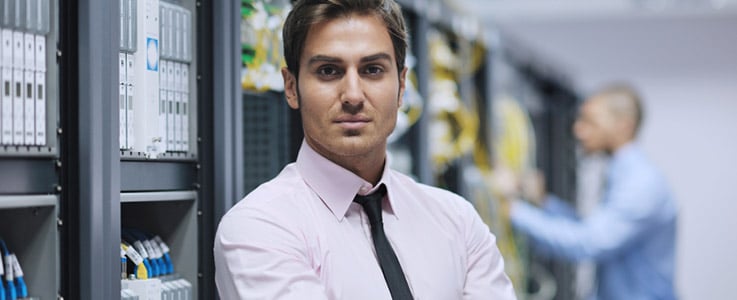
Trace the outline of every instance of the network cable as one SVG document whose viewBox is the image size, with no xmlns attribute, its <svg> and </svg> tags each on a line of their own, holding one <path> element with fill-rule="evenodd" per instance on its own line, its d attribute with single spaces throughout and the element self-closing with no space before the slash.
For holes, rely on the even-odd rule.
<svg viewBox="0 0 737 300">
<path fill-rule="evenodd" d="M 14 253 L 10 253 L 13 260 L 13 271 L 15 278 L 15 282 L 17 293 L 17 298 L 28 298 L 28 293 L 27 286 L 24 280 L 24 275 L 19 261 L 17 257 Z"/>
<path fill-rule="evenodd" d="M 173 274 L 174 272 L 174 267 L 169 254 L 170 250 L 167 244 L 157 235 L 152 239 L 159 245 L 159 246 L 162 250 L 163 257 L 165 262 L 167 266 L 167 274 Z"/>
<path fill-rule="evenodd" d="M 154 277 L 158 276 L 158 268 L 157 264 L 151 262 L 151 257 L 141 241 L 134 236 L 128 229 L 122 230 L 123 239 L 137 251 L 143 259 L 143 263 L 145 266 L 149 277 Z"/>
<path fill-rule="evenodd" d="M 7 247 L 4 241 L 0 239 L 0 248 L 4 260 L 5 272 L 5 281 L 7 285 L 7 289 L 5 290 L 6 300 L 17 300 L 17 291 L 14 283 L 13 264 L 13 259 L 10 252 Z"/>
<path fill-rule="evenodd" d="M 130 259 L 134 266 L 133 273 L 136 278 L 141 279 L 148 279 L 148 270 L 144 262 L 144 258 L 136 251 L 134 247 L 125 242 L 121 242 L 121 247 L 125 252 Z"/>
<path fill-rule="evenodd" d="M 161 257 L 156 251 L 148 240 L 143 232 L 137 229 L 125 228 L 123 231 L 124 238 L 129 239 L 133 241 L 132 243 L 136 248 L 139 252 L 145 252 L 145 255 L 141 253 L 148 260 L 149 264 L 149 273 L 150 277 L 156 277 L 162 275 L 165 268 L 163 260 L 161 260 Z"/>
<path fill-rule="evenodd" d="M 6 292 L 4 287 L 3 280 L 0 280 L 0 300 L 6 300 Z M 4 268 L 5 270 L 2 260 L 3 260 L 1 256 L 0 259 L 0 277 L 4 277 L 5 272 Z"/>
</svg>

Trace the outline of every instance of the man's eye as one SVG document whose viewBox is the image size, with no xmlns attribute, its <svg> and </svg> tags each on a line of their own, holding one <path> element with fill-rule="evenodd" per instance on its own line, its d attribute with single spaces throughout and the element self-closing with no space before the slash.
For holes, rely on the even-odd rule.
<svg viewBox="0 0 737 300">
<path fill-rule="evenodd" d="M 379 74 L 383 72 L 383 68 L 379 66 L 370 66 L 365 69 L 365 73 L 370 74 Z"/>
<path fill-rule="evenodd" d="M 317 73 L 322 76 L 333 76 L 338 75 L 338 69 L 331 66 L 326 66 L 318 69 Z"/>
</svg>

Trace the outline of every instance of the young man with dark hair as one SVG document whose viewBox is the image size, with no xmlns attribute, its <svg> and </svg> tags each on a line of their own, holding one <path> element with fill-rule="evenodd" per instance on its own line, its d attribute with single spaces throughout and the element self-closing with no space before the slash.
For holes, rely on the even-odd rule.
<svg viewBox="0 0 737 300">
<path fill-rule="evenodd" d="M 504 271 L 503 261 L 492 234 L 469 203 L 453 193 L 419 183 L 387 167 L 387 138 L 394 128 L 405 85 L 406 75 L 404 60 L 407 43 L 406 31 L 399 6 L 392 0 L 317 0 L 297 1 L 284 26 L 284 44 L 287 67 L 282 70 L 288 106 L 301 112 L 305 138 L 295 163 L 289 165 L 274 179 L 260 186 L 232 208 L 221 220 L 215 242 L 216 283 L 222 299 L 515 299 L 512 286 Z"/>
</svg>

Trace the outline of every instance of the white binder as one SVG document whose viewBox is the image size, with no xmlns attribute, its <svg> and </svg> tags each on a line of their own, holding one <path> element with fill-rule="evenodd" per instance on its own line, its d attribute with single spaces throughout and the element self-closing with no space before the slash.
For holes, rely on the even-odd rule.
<svg viewBox="0 0 737 300">
<path fill-rule="evenodd" d="M 36 145 L 35 138 L 36 138 L 35 125 L 36 121 L 35 116 L 35 103 L 36 101 L 34 92 L 35 88 L 35 40 L 34 34 L 26 33 L 24 35 L 24 64 L 23 68 L 24 78 L 24 105 L 24 115 L 23 119 L 24 127 L 24 140 L 23 144 L 28 145 Z"/>
<path fill-rule="evenodd" d="M 126 54 L 120 51 L 119 56 L 119 61 L 118 65 L 119 73 L 119 96 L 118 100 L 119 114 L 119 145 L 120 149 L 129 149 L 127 143 L 127 120 L 126 116 L 127 108 L 126 90 L 127 92 L 126 69 L 127 69 Z"/>
<path fill-rule="evenodd" d="M 18 31 L 13 31 L 13 103 L 13 144 L 18 145 L 24 144 L 24 106 L 24 83 L 25 79 L 24 74 L 24 48 L 25 42 L 23 33 Z"/>
<path fill-rule="evenodd" d="M 182 127 L 182 109 L 180 87 L 181 67 L 181 63 L 173 63 L 174 67 L 174 77 L 172 82 L 173 84 L 172 88 L 174 96 L 175 117 L 174 122 L 174 129 L 175 145 L 176 151 L 182 151 L 183 149 L 181 125 Z"/>
<path fill-rule="evenodd" d="M 182 133 L 182 151 L 189 152 L 189 117 L 190 119 L 189 110 L 189 64 L 182 64 L 182 69 L 180 83 L 182 99 L 182 123 L 181 127 Z"/>
<path fill-rule="evenodd" d="M 174 92 L 173 88 L 174 74 L 174 62 L 168 61 L 168 66 L 166 86 L 167 104 L 168 102 L 167 113 L 167 128 L 168 142 L 170 143 L 169 148 L 170 151 L 176 151 L 175 121 L 176 117 L 176 106 Z"/>
<path fill-rule="evenodd" d="M 133 54 L 126 54 L 126 81 L 127 85 L 126 96 L 126 117 L 125 121 L 126 127 L 126 140 L 128 149 L 132 149 L 136 147 L 135 122 L 135 114 L 134 105 L 135 101 L 134 94 L 136 89 L 135 70 L 136 64 Z"/>
<path fill-rule="evenodd" d="M 35 127 L 36 131 L 35 144 L 41 146 L 46 145 L 47 141 L 46 128 L 46 104 L 46 99 L 48 96 L 46 92 L 46 74 L 47 70 L 46 63 L 46 40 L 44 35 L 35 35 L 35 82 L 36 86 L 35 93 L 36 100 L 35 109 L 35 118 L 36 122 Z"/>
<path fill-rule="evenodd" d="M 163 128 L 161 133 L 163 141 L 162 142 L 163 151 L 168 151 L 172 150 L 169 146 L 167 132 L 168 134 L 167 110 L 167 106 L 168 106 L 165 87 L 166 74 L 166 70 L 167 64 L 165 60 L 161 60 L 159 70 L 159 87 L 158 110 L 158 114 L 159 128 Z"/>
<path fill-rule="evenodd" d="M 0 142 L 7 145 L 13 144 L 13 83 L 13 32 L 8 29 L 2 29 L 0 32 L 0 37 L 2 44 L 2 58 L 0 61 L 0 72 L 2 75 L 2 96 L 0 101 L 2 109 L 2 124 L 0 124 L 2 132 Z M 9 11 L 4 11 L 3 14 L 9 14 Z M 7 0 L 4 4 L 8 4 Z"/>
</svg>

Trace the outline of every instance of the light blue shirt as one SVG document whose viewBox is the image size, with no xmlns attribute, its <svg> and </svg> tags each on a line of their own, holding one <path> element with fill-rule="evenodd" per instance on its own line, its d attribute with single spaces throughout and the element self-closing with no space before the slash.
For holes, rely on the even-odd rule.
<svg viewBox="0 0 737 300">
<path fill-rule="evenodd" d="M 546 202 L 543 210 L 518 200 L 512 204 L 511 219 L 513 226 L 530 237 L 535 247 L 548 255 L 572 261 L 593 260 L 597 263 L 597 300 L 614 299 L 676 299 L 673 283 L 677 208 L 662 174 L 657 171 L 638 146 L 630 144 L 619 149 L 613 156 L 607 171 L 607 184 L 599 206 L 588 217 L 581 219 L 577 218 L 573 209 L 562 201 L 553 197 Z"/>
</svg>

